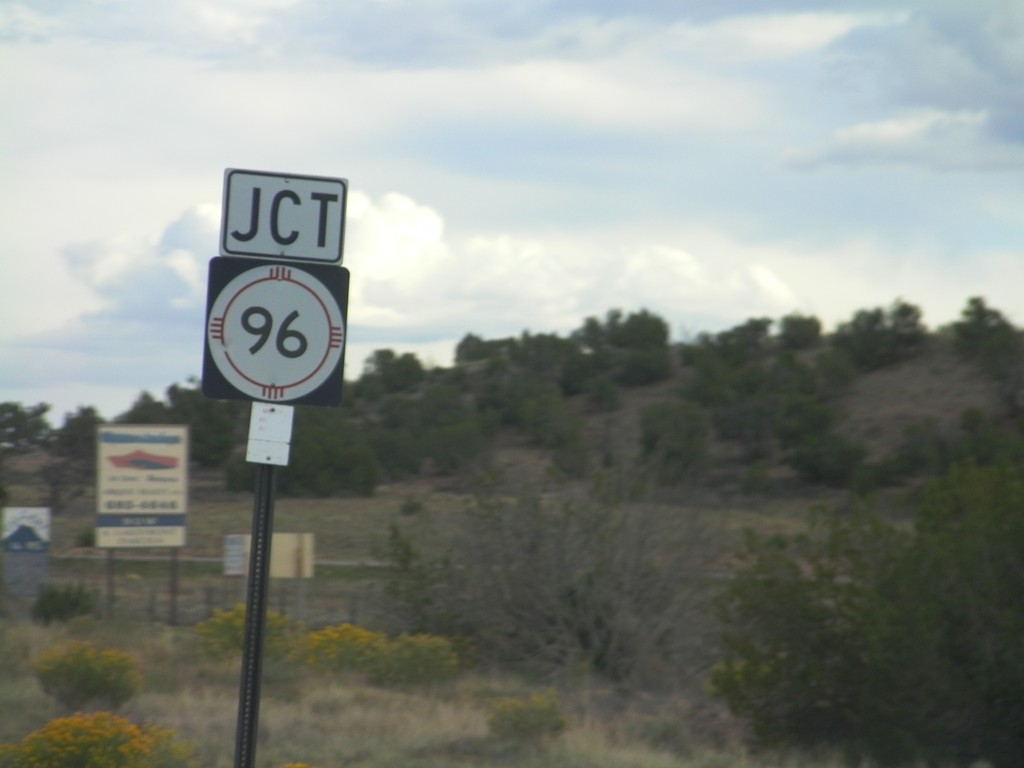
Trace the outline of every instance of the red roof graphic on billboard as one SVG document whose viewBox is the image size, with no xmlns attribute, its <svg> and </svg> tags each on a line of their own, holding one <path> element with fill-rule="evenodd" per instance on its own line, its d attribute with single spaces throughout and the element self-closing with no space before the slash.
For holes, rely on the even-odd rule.
<svg viewBox="0 0 1024 768">
<path fill-rule="evenodd" d="M 171 456 L 163 456 L 139 450 L 127 454 L 107 457 L 108 461 L 116 467 L 122 469 L 135 469 L 156 470 L 171 469 L 178 466 L 178 458 Z"/>
</svg>

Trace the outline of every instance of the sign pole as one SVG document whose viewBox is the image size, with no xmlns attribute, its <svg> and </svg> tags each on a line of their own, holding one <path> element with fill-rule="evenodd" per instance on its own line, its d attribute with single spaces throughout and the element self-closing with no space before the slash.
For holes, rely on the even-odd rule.
<svg viewBox="0 0 1024 768">
<path fill-rule="evenodd" d="M 260 689 L 266 618 L 275 489 L 275 466 L 268 464 L 258 464 L 257 468 L 249 566 L 249 585 L 246 608 L 238 715 L 235 768 L 254 768 L 260 698 Z"/>
<path fill-rule="evenodd" d="M 108 548 L 106 560 L 106 618 L 110 619 L 113 617 L 115 598 L 115 579 L 114 552 L 112 548 Z"/>
<path fill-rule="evenodd" d="M 169 604 L 169 612 L 168 621 L 171 626 L 177 625 L 178 611 L 177 613 L 178 588 L 178 548 L 171 548 L 170 553 Z"/>
</svg>

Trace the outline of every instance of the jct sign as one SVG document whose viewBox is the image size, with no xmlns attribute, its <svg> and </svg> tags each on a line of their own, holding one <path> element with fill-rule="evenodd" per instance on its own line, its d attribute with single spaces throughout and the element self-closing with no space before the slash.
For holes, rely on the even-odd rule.
<svg viewBox="0 0 1024 768">
<path fill-rule="evenodd" d="M 336 263 L 340 264 L 342 258 L 347 187 L 345 180 L 333 178 L 289 175 L 231 169 L 225 171 L 224 198 L 221 235 L 221 254 L 228 256 L 253 256 Z"/>
</svg>

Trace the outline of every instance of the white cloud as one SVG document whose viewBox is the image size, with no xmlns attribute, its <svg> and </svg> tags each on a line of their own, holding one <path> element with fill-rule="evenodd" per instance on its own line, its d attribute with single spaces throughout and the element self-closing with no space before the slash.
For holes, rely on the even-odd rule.
<svg viewBox="0 0 1024 768">
<path fill-rule="evenodd" d="M 839 129 L 827 146 L 813 150 L 790 150 L 785 159 L 790 166 L 798 168 L 813 168 L 829 164 L 846 165 L 890 164 L 912 165 L 939 171 L 1006 170 L 1024 165 L 1024 146 L 995 141 L 988 130 L 990 119 L 986 111 L 945 112 L 937 110 L 922 110 L 891 119 L 857 124 Z"/>
<path fill-rule="evenodd" d="M 130 241 L 124 237 L 116 237 L 106 241 L 71 245 L 65 249 L 65 261 L 72 275 L 88 288 L 101 292 L 113 282 L 135 266 L 144 258 L 145 245 Z"/>
<path fill-rule="evenodd" d="M 218 219 L 209 205 L 188 209 L 168 224 L 162 233 L 143 236 L 120 235 L 109 238 L 70 244 L 62 250 L 64 261 L 71 275 L 104 302 L 103 315 L 115 316 L 126 313 L 129 308 L 132 312 L 147 311 L 157 312 L 166 307 L 188 308 L 201 306 L 206 277 L 204 253 L 209 253 L 216 243 Z"/>
<path fill-rule="evenodd" d="M 538 61 L 498 70 L 466 76 L 472 90 L 489 101 L 498 93 L 503 104 L 501 111 L 555 120 L 587 132 L 603 128 L 629 129 L 643 133 L 665 134 L 681 128 L 700 128 L 716 130 L 733 130 L 740 125 L 748 126 L 769 109 L 760 90 L 735 80 L 690 69 L 675 70 L 670 77 L 628 57 L 604 64 L 581 62 Z"/>
<path fill-rule="evenodd" d="M 418 203 L 405 195 L 394 193 L 385 194 L 376 203 L 363 193 L 352 192 L 349 201 L 345 263 L 369 280 L 394 280 L 405 284 L 418 285 L 423 281 L 425 275 L 447 257 L 447 246 L 444 241 L 444 222 L 440 215 L 429 207 Z"/>
<path fill-rule="evenodd" d="M 780 307 L 793 306 L 798 303 L 798 299 L 788 285 L 784 282 L 768 267 L 762 264 L 755 263 L 748 265 L 748 271 L 752 279 L 764 295 Z"/>
<path fill-rule="evenodd" d="M 213 43 L 224 45 L 242 44 L 249 45 L 256 44 L 263 35 L 273 35 L 273 28 L 268 29 L 273 23 L 275 14 L 297 4 L 298 0 L 219 0 L 215 5 L 205 0 L 190 0 L 184 4 L 184 11 L 191 20 L 189 27 L 201 33 L 203 37 Z"/>
<path fill-rule="evenodd" d="M 824 11 L 797 13 L 771 13 L 729 16 L 704 24 L 681 22 L 670 27 L 667 37 L 687 52 L 713 62 L 747 62 L 792 57 L 820 51 L 856 30 L 868 27 L 887 27 L 905 23 L 910 15 L 904 12 L 884 13 L 840 13 Z"/>
</svg>

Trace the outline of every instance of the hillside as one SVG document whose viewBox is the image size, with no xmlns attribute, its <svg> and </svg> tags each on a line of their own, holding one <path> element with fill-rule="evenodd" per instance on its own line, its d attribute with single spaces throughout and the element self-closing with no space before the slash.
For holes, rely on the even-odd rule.
<svg viewBox="0 0 1024 768">
<path fill-rule="evenodd" d="M 935 434 L 953 436 L 958 432 L 964 412 L 978 411 L 1000 429 L 1011 433 L 1017 428 L 998 381 L 975 363 L 958 354 L 949 335 L 931 335 L 916 355 L 887 366 L 855 375 L 831 400 L 837 412 L 835 432 L 847 440 L 865 446 L 867 461 L 878 461 L 897 453 L 906 440 L 907 431 L 924 423 L 933 426 Z M 776 446 L 755 462 L 749 460 L 741 446 L 713 431 L 708 460 L 679 484 L 684 496 L 698 493 L 705 502 L 714 503 L 715 498 L 731 506 L 740 501 L 755 505 L 769 499 L 803 501 L 812 498 L 835 498 L 835 488 L 806 480 L 786 464 L 784 452 Z M 596 412 L 581 394 L 568 399 L 569 406 L 582 417 L 587 444 L 594 457 L 610 453 L 628 462 L 640 461 L 641 411 L 652 404 L 678 401 L 695 372 L 680 361 L 680 347 L 674 348 L 670 377 L 656 383 L 623 389 L 620 407 L 610 412 Z M 503 428 L 495 444 L 494 465 L 508 478 L 511 488 L 543 484 L 550 475 L 551 457 L 518 429 Z M 768 480 L 751 498 L 741 492 L 744 476 L 756 462 Z M 417 481 L 420 487 L 448 487 L 451 480 L 441 477 L 426 477 Z M 812 365 L 817 353 L 813 351 L 802 358 Z"/>
<path fill-rule="evenodd" d="M 931 336 L 919 354 L 912 358 L 857 377 L 839 399 L 839 406 L 845 414 L 840 429 L 849 439 L 864 442 L 873 458 L 891 454 L 899 444 L 908 428 L 926 421 L 933 421 L 943 432 L 955 431 L 963 412 L 976 408 L 998 423 L 1008 421 L 1009 415 L 1001 402 L 998 382 L 972 362 L 963 359 L 954 349 L 951 339 L 945 336 Z"/>
<path fill-rule="evenodd" d="M 753 319 L 720 334 L 703 334 L 687 344 L 669 344 L 665 321 L 645 311 L 590 319 L 567 339 L 545 333 L 491 341 L 467 334 L 451 368 L 425 369 L 413 355 L 378 350 L 356 380 L 347 382 L 342 408 L 297 408 L 290 466 L 280 473 L 279 496 L 348 499 L 383 495 L 422 499 L 438 493 L 471 493 L 483 473 L 503 492 L 585 488 L 600 471 L 639 478 L 660 501 L 708 508 L 797 510 L 817 500 L 843 500 L 852 492 L 896 497 L 958 460 L 1019 452 L 1021 413 L 1021 333 L 978 299 L 970 301 L 962 322 L 939 332 L 927 333 L 912 306 L 898 303 L 888 310 L 863 311 L 827 337 L 814 318 Z M 11 505 L 47 504 L 60 513 L 90 514 L 95 413 L 85 408 L 47 438 L 36 409 L 5 403 L 6 454 L 0 478 Z M 205 399 L 194 386 L 171 385 L 163 402 L 146 393 L 118 421 L 129 423 L 186 423 L 191 426 L 193 500 L 203 503 L 242 498 L 251 491 L 251 466 L 244 463 L 249 404 Z"/>
</svg>

